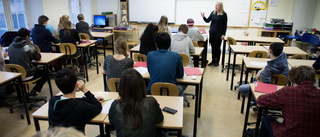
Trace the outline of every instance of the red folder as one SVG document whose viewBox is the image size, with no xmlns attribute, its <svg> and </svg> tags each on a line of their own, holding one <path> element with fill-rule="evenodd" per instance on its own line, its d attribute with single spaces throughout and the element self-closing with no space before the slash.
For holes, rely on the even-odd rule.
<svg viewBox="0 0 320 137">
<path fill-rule="evenodd" d="M 196 75 L 202 75 L 202 72 L 198 69 L 200 68 L 195 67 L 193 68 L 184 68 L 184 70 L 187 76 Z"/>
<path fill-rule="evenodd" d="M 134 65 L 134 67 L 147 67 L 147 62 L 136 62 Z"/>
<path fill-rule="evenodd" d="M 256 82 L 256 84 L 255 91 L 258 92 L 263 93 L 268 93 L 266 94 L 271 93 L 278 91 L 277 90 L 277 85 L 264 83 L 260 82 Z"/>
<path fill-rule="evenodd" d="M 80 43 L 82 44 L 86 43 L 90 43 L 92 42 L 88 40 L 84 40 Z"/>
</svg>

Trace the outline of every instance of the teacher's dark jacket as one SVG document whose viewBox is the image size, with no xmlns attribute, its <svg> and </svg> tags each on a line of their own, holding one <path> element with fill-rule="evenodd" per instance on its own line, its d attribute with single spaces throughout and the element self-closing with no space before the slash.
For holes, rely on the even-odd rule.
<svg viewBox="0 0 320 137">
<path fill-rule="evenodd" d="M 211 20 L 210 27 L 210 31 L 209 29 L 210 37 L 216 38 L 220 38 L 223 35 L 225 35 L 227 27 L 227 15 L 224 11 L 223 14 L 224 15 L 217 15 L 217 11 L 215 14 L 214 12 L 214 10 L 207 19 L 206 17 L 203 18 L 205 22 L 209 23 Z"/>
</svg>

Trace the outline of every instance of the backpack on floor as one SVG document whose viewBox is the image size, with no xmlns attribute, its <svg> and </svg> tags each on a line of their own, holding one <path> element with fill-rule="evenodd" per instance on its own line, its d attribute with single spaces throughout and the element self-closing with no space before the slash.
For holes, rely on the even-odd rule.
<svg viewBox="0 0 320 137">
<path fill-rule="evenodd" d="M 0 41 L 0 45 L 2 45 L 2 47 L 8 47 L 12 42 L 17 35 L 17 32 L 15 31 L 8 31 L 2 35 Z"/>
</svg>

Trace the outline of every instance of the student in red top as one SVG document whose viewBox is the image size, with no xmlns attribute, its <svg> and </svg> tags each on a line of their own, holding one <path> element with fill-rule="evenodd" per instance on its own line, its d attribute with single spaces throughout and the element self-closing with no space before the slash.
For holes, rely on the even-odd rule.
<svg viewBox="0 0 320 137">
<path fill-rule="evenodd" d="M 314 86 L 315 81 L 315 70 L 308 66 L 299 66 L 298 68 L 294 67 L 290 70 L 289 75 L 289 80 L 295 85 L 285 87 L 273 93 L 265 95 L 260 96 L 257 100 L 258 104 L 263 107 L 274 108 L 281 108 L 284 121 L 280 123 L 270 116 L 266 116 L 262 121 L 261 128 L 259 133 L 259 137 L 269 137 L 273 136 L 280 137 L 315 137 L 320 135 L 320 98 L 320 89 Z"/>
</svg>

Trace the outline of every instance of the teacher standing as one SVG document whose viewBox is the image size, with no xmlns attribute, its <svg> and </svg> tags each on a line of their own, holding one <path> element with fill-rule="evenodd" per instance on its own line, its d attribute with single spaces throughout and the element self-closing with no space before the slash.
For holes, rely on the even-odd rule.
<svg viewBox="0 0 320 137">
<path fill-rule="evenodd" d="M 206 18 L 204 12 L 201 12 L 201 15 L 205 22 L 209 23 L 210 21 L 209 40 L 209 41 L 212 47 L 212 62 L 207 65 L 212 65 L 215 67 L 219 66 L 220 57 L 221 51 L 220 49 L 222 40 L 224 39 L 227 27 L 227 14 L 224 12 L 223 7 L 223 3 L 221 2 L 217 2 L 215 5 L 215 10 L 212 12 L 211 13 L 208 18 Z"/>
</svg>

